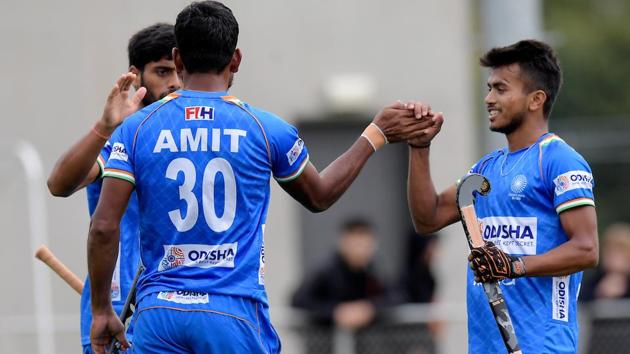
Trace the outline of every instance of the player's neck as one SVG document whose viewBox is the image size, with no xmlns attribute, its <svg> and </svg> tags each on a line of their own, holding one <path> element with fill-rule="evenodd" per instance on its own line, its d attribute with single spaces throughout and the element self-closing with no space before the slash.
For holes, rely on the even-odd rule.
<svg viewBox="0 0 630 354">
<path fill-rule="evenodd" d="M 211 73 L 194 73 L 192 74 L 184 72 L 182 75 L 183 85 L 185 90 L 213 92 L 223 92 L 228 90 L 229 86 L 229 73 L 221 73 L 217 74 Z"/>
<path fill-rule="evenodd" d="M 506 135 L 509 152 L 513 152 L 527 147 L 533 144 L 543 135 L 549 132 L 547 121 L 543 119 L 526 119 L 520 127 L 513 132 Z"/>
</svg>

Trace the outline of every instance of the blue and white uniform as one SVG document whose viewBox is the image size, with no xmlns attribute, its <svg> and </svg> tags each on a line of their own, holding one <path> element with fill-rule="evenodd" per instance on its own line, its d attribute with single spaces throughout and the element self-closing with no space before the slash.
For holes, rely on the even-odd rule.
<svg viewBox="0 0 630 354">
<path fill-rule="evenodd" d="M 571 208 L 583 206 L 594 206 L 593 187 L 594 183 L 590 167 L 583 157 L 556 135 L 549 133 L 544 135 L 533 145 L 511 153 L 506 149 L 496 151 L 484 157 L 472 167 L 471 172 L 483 174 L 490 181 L 491 191 L 487 196 L 477 198 L 475 208 L 482 225 L 483 239 L 493 242 L 506 253 L 517 256 L 540 255 L 567 242 L 568 238 L 561 225 L 559 214 Z M 501 286 L 515 329 L 523 353 L 577 353 L 578 338 L 577 299 L 583 272 L 578 272 L 568 276 L 550 277 L 527 277 L 502 281 Z M 469 339 L 469 353 L 480 354 L 507 353 L 481 285 L 474 282 L 473 272 L 468 269 L 467 296 Z"/>
<path fill-rule="evenodd" d="M 112 278 L 111 295 L 113 307 L 117 314 L 121 312 L 133 281 L 140 260 L 139 251 L 139 224 L 138 203 L 135 191 L 129 202 L 120 224 L 120 239 L 118 260 Z M 91 353 L 90 340 L 90 331 L 92 322 L 89 278 L 87 276 L 81 298 L 81 342 L 84 353 Z M 99 179 L 87 186 L 88 209 L 90 217 L 94 213 L 100 196 L 102 184 L 102 178 Z M 102 176 L 105 163 L 111 154 L 111 145 L 108 141 L 103 148 L 97 160 Z M 127 339 L 132 340 L 133 329 L 131 324 L 127 332 Z"/>
<path fill-rule="evenodd" d="M 134 184 L 139 199 L 141 256 L 146 269 L 139 282 L 137 295 L 139 300 L 134 339 L 135 350 L 141 353 L 166 352 L 277 353 L 280 348 L 279 340 L 269 321 L 267 298 L 264 285 L 265 260 L 264 249 L 264 231 L 270 196 L 270 177 L 282 182 L 298 178 L 308 162 L 308 153 L 295 128 L 273 114 L 254 108 L 223 92 L 205 92 L 181 90 L 168 96 L 126 119 L 112 138 L 112 152 L 105 168 L 105 176 L 123 179 Z"/>
</svg>

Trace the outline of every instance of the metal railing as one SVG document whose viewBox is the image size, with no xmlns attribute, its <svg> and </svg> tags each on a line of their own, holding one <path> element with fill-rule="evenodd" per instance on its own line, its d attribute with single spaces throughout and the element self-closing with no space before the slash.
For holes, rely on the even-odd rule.
<svg viewBox="0 0 630 354">
<path fill-rule="evenodd" d="M 305 313 L 298 310 L 284 309 L 280 311 L 273 309 L 272 316 L 275 326 L 283 330 L 285 336 L 289 335 L 297 337 L 297 346 L 288 348 L 290 353 L 318 354 L 374 354 L 378 353 L 405 354 L 457 354 L 444 352 L 441 348 L 440 341 L 445 339 L 436 334 L 434 328 L 448 326 L 454 323 L 466 321 L 466 313 L 464 304 L 452 305 L 437 305 L 411 304 L 394 307 L 382 312 L 378 322 L 364 329 L 355 331 L 334 327 L 319 326 L 312 324 Z M 587 304 L 581 304 L 579 311 L 580 332 L 579 339 L 580 354 L 611 354 L 630 353 L 630 300 L 600 300 Z M 466 337 L 448 340 L 466 341 Z"/>
</svg>

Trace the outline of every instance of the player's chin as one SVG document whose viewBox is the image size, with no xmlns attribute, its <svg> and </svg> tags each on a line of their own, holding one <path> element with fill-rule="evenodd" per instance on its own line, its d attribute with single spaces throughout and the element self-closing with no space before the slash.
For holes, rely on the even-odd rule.
<svg viewBox="0 0 630 354">
<path fill-rule="evenodd" d="M 176 89 L 172 89 L 174 90 L 170 90 L 163 92 L 159 95 L 159 99 L 162 99 L 168 95 L 176 91 Z"/>
</svg>

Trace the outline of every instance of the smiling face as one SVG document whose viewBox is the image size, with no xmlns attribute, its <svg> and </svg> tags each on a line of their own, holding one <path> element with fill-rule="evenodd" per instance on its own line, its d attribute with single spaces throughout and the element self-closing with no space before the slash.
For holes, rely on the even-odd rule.
<svg viewBox="0 0 630 354">
<path fill-rule="evenodd" d="M 515 131 L 522 125 L 528 111 L 528 107 L 530 99 L 520 66 L 516 64 L 509 65 L 493 68 L 487 82 L 488 89 L 488 93 L 485 98 L 486 105 L 489 116 L 490 130 L 506 134 L 509 134 Z"/>
</svg>

